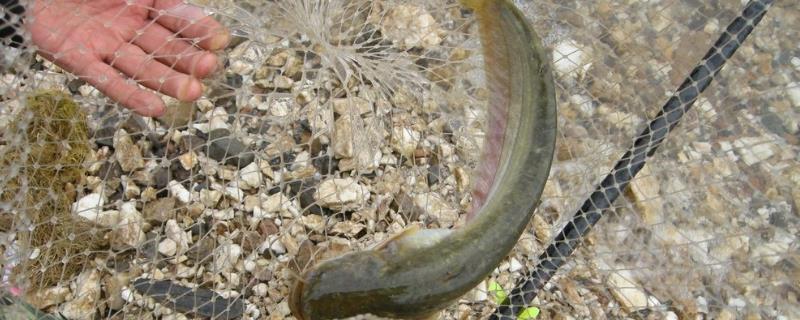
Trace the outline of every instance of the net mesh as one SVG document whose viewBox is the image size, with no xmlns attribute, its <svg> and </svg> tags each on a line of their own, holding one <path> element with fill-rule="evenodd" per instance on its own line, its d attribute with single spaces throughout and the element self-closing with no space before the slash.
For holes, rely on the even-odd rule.
<svg viewBox="0 0 800 320">
<path fill-rule="evenodd" d="M 321 260 L 373 245 L 417 222 L 428 228 L 461 227 L 470 203 L 471 176 L 481 154 L 487 92 L 475 17 L 455 1 L 338 1 L 334 0 L 222 1 L 92 1 L 4 1 L 0 31 L 3 55 L 0 96 L 0 243 L 4 293 L 0 317 L 46 319 L 46 313 L 68 319 L 158 318 L 275 319 L 291 318 L 287 297 L 298 274 Z M 544 318 L 800 319 L 797 227 L 800 184 L 798 157 L 800 94 L 799 3 L 778 1 L 631 182 L 542 289 L 515 291 L 549 257 L 545 251 L 632 143 L 743 8 L 744 1 L 601 1 L 516 1 L 541 36 L 552 57 L 559 109 L 557 153 L 540 206 L 515 249 L 485 281 L 438 316 L 443 319 L 480 319 L 507 314 L 499 307 L 509 294 L 515 315 Z M 151 97 L 164 99 L 165 114 L 141 106 L 157 105 Z M 217 40 L 222 33 L 231 35 L 225 47 Z"/>
</svg>

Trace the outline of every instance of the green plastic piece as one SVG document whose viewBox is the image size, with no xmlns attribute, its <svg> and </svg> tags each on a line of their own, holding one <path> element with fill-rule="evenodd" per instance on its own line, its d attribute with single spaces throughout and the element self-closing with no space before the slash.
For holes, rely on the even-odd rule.
<svg viewBox="0 0 800 320">
<path fill-rule="evenodd" d="M 500 303 L 504 301 L 506 299 L 507 295 L 505 291 L 501 285 L 495 281 L 490 281 L 488 284 L 488 293 L 494 298 L 495 302 L 499 304 Z"/>
<path fill-rule="evenodd" d="M 540 310 L 536 307 L 529 307 L 524 310 L 519 314 L 518 319 L 519 320 L 528 320 L 537 318 L 540 312 Z"/>
</svg>

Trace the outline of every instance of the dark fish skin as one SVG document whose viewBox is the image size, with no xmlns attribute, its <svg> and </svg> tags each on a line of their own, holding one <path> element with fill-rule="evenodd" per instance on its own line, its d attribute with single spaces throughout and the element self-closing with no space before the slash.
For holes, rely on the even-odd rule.
<svg viewBox="0 0 800 320">
<path fill-rule="evenodd" d="M 463 0 L 464 4 L 474 10 L 480 28 L 490 100 L 486 145 L 494 146 L 494 151 L 484 152 L 484 161 L 489 164 L 478 169 L 477 178 L 484 184 L 475 188 L 483 203 L 478 205 L 477 215 L 464 227 L 456 230 L 422 230 L 411 228 L 373 249 L 350 253 L 320 263 L 305 272 L 295 285 L 290 298 L 290 305 L 295 317 L 302 320 L 335 319 L 367 314 L 393 318 L 416 319 L 428 317 L 448 306 L 487 277 L 513 248 L 531 218 L 548 176 L 554 152 L 556 132 L 556 97 L 549 61 L 539 38 L 519 10 L 508 0 Z"/>
</svg>

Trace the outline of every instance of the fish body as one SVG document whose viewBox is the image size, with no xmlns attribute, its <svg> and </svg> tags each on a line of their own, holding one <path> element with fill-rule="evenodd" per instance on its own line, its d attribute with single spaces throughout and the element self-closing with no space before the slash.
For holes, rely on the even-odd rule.
<svg viewBox="0 0 800 320">
<path fill-rule="evenodd" d="M 368 250 L 353 252 L 321 262 L 305 272 L 295 285 L 290 296 L 290 305 L 295 317 L 305 320 L 336 319 L 365 314 L 394 318 L 413 319 L 426 318 L 445 308 L 485 279 L 510 252 L 531 218 L 548 176 L 555 146 L 556 124 L 555 90 L 548 60 L 540 40 L 522 14 L 509 0 L 464 0 L 463 4 L 474 10 L 478 21 L 485 60 L 485 71 L 490 94 L 486 141 L 481 165 L 476 170 L 477 181 L 473 193 L 473 207 L 476 213 L 464 227 L 453 230 L 439 229 L 422 230 L 415 226 Z"/>
</svg>

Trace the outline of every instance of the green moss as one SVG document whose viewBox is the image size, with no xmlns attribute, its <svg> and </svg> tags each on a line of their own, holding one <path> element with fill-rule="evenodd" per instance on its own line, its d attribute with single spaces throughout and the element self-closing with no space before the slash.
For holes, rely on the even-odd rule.
<svg viewBox="0 0 800 320">
<path fill-rule="evenodd" d="M 83 266 L 91 257 L 91 252 L 104 246 L 103 234 L 99 229 L 85 220 L 72 214 L 70 208 L 75 199 L 75 190 L 84 178 L 84 162 L 91 151 L 85 114 L 69 96 L 57 91 L 37 91 L 26 99 L 27 108 L 20 111 L 8 129 L 14 135 L 4 137 L 9 144 L 7 152 L 0 157 L 0 163 L 6 168 L 18 168 L 0 193 L 3 202 L 12 203 L 15 213 L 1 213 L 0 230 L 17 232 L 19 242 L 25 252 L 33 252 L 37 247 L 40 253 L 38 258 L 24 261 L 15 269 L 16 275 L 27 281 L 33 289 L 55 285 L 62 279 L 70 279 L 82 270 Z"/>
</svg>

